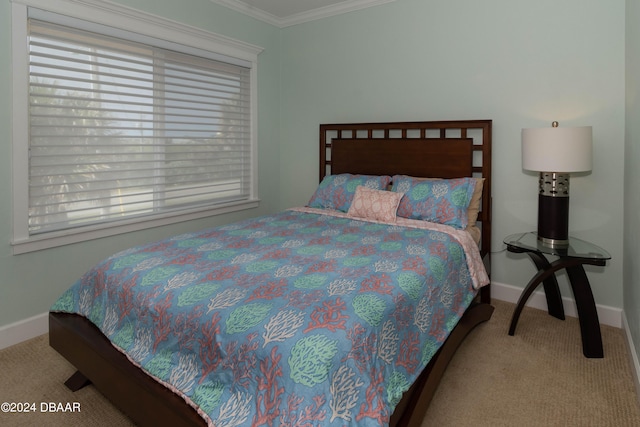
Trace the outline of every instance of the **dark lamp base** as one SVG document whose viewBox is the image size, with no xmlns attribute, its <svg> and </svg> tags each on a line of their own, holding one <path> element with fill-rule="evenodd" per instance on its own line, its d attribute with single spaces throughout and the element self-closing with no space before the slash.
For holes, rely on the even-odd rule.
<svg viewBox="0 0 640 427">
<path fill-rule="evenodd" d="M 569 202 L 569 197 L 560 197 L 548 196 L 540 194 L 538 204 L 538 240 L 543 244 L 550 247 L 565 247 L 569 245 L 568 224 Z"/>
</svg>

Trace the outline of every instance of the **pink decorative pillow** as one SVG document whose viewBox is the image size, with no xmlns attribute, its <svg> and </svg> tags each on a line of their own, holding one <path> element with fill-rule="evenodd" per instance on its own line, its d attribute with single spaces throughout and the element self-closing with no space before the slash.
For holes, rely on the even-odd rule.
<svg viewBox="0 0 640 427">
<path fill-rule="evenodd" d="M 361 218 L 390 222 L 396 222 L 396 212 L 403 194 L 389 191 L 371 189 L 363 186 L 357 186 L 353 200 L 348 211 L 348 215 Z"/>
</svg>

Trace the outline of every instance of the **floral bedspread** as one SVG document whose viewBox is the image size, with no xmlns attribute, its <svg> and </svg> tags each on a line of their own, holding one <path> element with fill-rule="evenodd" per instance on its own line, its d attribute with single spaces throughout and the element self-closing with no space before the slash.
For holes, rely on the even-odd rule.
<svg viewBox="0 0 640 427">
<path fill-rule="evenodd" d="M 115 254 L 91 269 L 54 304 L 51 311 L 78 313 L 93 322 L 131 361 L 194 406 L 210 426 L 386 425 L 396 404 L 450 333 L 486 278 L 478 254 L 466 255 L 460 231 L 427 223 L 403 225 L 369 222 L 311 209 L 298 209 L 175 237 Z"/>
</svg>

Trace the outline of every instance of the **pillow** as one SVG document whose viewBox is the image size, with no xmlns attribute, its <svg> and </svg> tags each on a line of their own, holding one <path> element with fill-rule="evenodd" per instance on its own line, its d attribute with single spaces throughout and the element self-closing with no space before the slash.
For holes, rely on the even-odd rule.
<svg viewBox="0 0 640 427">
<path fill-rule="evenodd" d="M 481 199 L 482 197 L 483 186 L 485 178 L 471 178 L 476 181 L 474 189 L 469 206 L 467 213 L 468 213 L 468 223 L 467 228 L 476 227 L 477 218 L 480 210 Z M 431 178 L 411 177 L 414 179 L 419 181 L 438 180 L 442 180 L 442 178 Z"/>
<path fill-rule="evenodd" d="M 401 175 L 394 175 L 392 179 L 392 191 L 396 192 L 405 193 L 398 208 L 397 215 L 403 217 L 411 219 L 424 220 L 451 226 L 460 229 L 465 229 L 469 223 L 468 209 L 476 186 L 476 178 L 436 179 L 422 179 Z"/>
<path fill-rule="evenodd" d="M 401 199 L 403 195 L 402 193 L 371 189 L 363 186 L 357 186 L 355 194 L 352 203 L 348 211 L 348 215 L 355 217 L 388 222 L 396 222 L 396 212 Z"/>
<path fill-rule="evenodd" d="M 388 186 L 391 180 L 390 176 L 355 175 L 349 174 L 338 174 L 325 176 L 308 203 L 307 207 L 326 209 L 335 209 L 343 212 L 347 212 L 352 203 L 352 201 L 358 186 L 363 186 L 371 189 L 382 190 Z"/>
<path fill-rule="evenodd" d="M 475 180 L 475 184 L 473 192 L 468 209 L 468 227 L 475 226 L 480 208 L 480 205 L 482 194 L 484 178 L 471 178 Z"/>
</svg>

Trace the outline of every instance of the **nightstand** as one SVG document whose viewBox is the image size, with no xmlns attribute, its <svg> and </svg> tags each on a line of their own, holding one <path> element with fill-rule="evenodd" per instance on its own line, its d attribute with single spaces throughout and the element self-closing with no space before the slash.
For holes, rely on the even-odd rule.
<svg viewBox="0 0 640 427">
<path fill-rule="evenodd" d="M 549 314 L 559 319 L 565 319 L 561 296 L 555 274 L 558 270 L 565 269 L 574 295 L 580 324 L 584 356 L 591 358 L 603 358 L 602 342 L 599 322 L 594 299 L 583 265 L 605 266 L 607 260 L 611 259 L 610 254 L 603 249 L 589 242 L 571 237 L 569 239 L 569 245 L 565 247 L 548 247 L 538 240 L 535 232 L 512 234 L 503 240 L 509 252 L 518 253 L 526 253 L 531 258 L 538 270 L 522 292 L 513 314 L 509 330 L 509 335 L 513 336 L 522 310 L 528 299 L 537 287 L 543 283 Z M 558 259 L 550 263 L 544 255 L 558 256 Z"/>
</svg>

